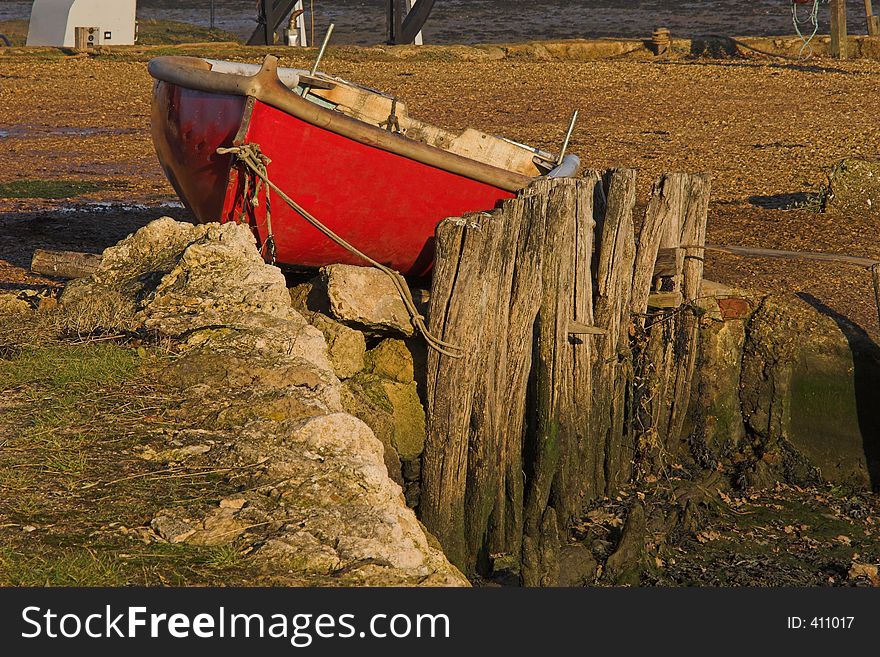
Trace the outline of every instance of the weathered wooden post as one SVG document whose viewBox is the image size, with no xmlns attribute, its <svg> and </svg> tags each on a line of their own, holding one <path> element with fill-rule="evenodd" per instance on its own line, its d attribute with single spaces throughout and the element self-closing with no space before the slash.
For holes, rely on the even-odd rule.
<svg viewBox="0 0 880 657">
<path fill-rule="evenodd" d="M 464 350 L 460 360 L 432 351 L 428 361 L 428 432 L 422 467 L 421 519 L 440 541 L 448 557 L 467 572 L 487 572 L 490 554 L 500 553 L 519 564 L 523 585 L 552 585 L 556 580 L 560 542 L 587 500 L 615 492 L 632 480 L 637 443 L 645 427 L 633 418 L 638 406 L 636 375 L 648 373 L 660 384 L 652 404 L 642 404 L 653 418 L 648 428 L 678 438 L 696 360 L 696 318 L 686 313 L 699 292 L 709 190 L 708 177 L 671 173 L 655 186 L 637 247 L 634 234 L 635 171 L 622 169 L 605 172 L 586 172 L 581 179 L 540 179 L 493 213 L 446 219 L 438 227 L 429 321 L 430 332 Z M 658 277 L 676 288 L 667 310 L 674 321 L 654 331 L 644 323 Z M 636 364 L 636 352 L 656 361 L 642 370 Z M 646 351 L 636 338 L 647 334 L 655 348 Z M 669 261 L 657 267 L 661 249 L 671 254 Z"/>
<path fill-rule="evenodd" d="M 831 56 L 840 59 L 846 59 L 848 55 L 847 48 L 846 5 L 845 0 L 831 0 L 831 16 L 830 20 L 831 42 Z"/>
<path fill-rule="evenodd" d="M 869 36 L 876 36 L 880 35 L 880 16 L 875 16 L 873 12 L 872 0 L 864 0 L 866 12 L 867 31 Z"/>
</svg>

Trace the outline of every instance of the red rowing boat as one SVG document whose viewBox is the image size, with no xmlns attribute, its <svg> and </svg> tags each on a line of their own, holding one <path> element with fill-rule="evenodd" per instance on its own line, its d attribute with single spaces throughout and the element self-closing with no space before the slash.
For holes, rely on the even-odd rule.
<svg viewBox="0 0 880 657">
<path fill-rule="evenodd" d="M 288 266 L 317 267 L 333 263 L 365 264 L 359 257 L 337 244 L 272 194 L 266 204 L 266 185 L 225 149 L 256 144 L 269 180 L 332 231 L 375 260 L 408 275 L 427 274 L 433 261 L 433 237 L 437 223 L 446 217 L 492 209 L 540 176 L 573 176 L 580 162 L 569 154 L 559 162 L 549 153 L 471 129 L 456 134 L 409 117 L 404 103 L 388 95 L 332 77 L 294 69 L 279 69 L 275 57 L 267 57 L 262 66 L 184 57 L 162 57 L 150 61 L 149 71 L 156 80 L 152 109 L 152 135 L 160 162 L 174 189 L 199 222 L 234 221 L 250 223 L 261 245 L 273 244 L 274 260 Z"/>
</svg>

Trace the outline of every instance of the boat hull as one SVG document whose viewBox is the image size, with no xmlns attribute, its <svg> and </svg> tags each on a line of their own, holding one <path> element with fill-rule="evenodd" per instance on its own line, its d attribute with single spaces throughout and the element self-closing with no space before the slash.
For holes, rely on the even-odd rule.
<svg viewBox="0 0 880 657">
<path fill-rule="evenodd" d="M 151 126 L 159 160 L 176 191 L 199 222 L 243 221 L 251 224 L 261 245 L 269 238 L 268 205 L 278 264 L 314 268 L 334 263 L 365 264 L 362 259 L 332 242 L 274 194 L 267 205 L 264 186 L 258 193 L 256 205 L 245 201 L 245 176 L 227 155 L 217 155 L 216 148 L 255 143 L 269 160 L 268 177 L 302 207 L 343 238 L 374 259 L 407 275 L 426 275 L 433 263 L 435 226 L 446 217 L 493 209 L 515 193 L 441 169 L 339 134 L 300 119 L 257 99 L 188 89 L 168 82 L 156 82 Z"/>
</svg>

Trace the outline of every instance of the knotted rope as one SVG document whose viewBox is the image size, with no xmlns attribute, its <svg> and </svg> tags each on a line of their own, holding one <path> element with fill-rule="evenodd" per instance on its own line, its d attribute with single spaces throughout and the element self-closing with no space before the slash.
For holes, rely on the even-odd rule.
<svg viewBox="0 0 880 657">
<path fill-rule="evenodd" d="M 262 153 L 258 144 L 251 143 L 229 148 L 217 148 L 218 155 L 232 154 L 241 165 L 250 170 L 266 186 L 267 208 L 267 228 L 271 240 L 271 227 L 268 204 L 269 190 L 273 191 L 293 210 L 301 216 L 311 225 L 340 247 L 378 269 L 390 277 L 415 327 L 423 336 L 429 346 L 438 352 L 452 358 L 459 358 L 463 356 L 461 348 L 443 341 L 431 334 L 426 325 L 424 316 L 419 313 L 405 279 L 401 274 L 371 258 L 333 231 L 301 206 L 270 180 L 268 173 L 268 164 L 272 161 Z"/>
</svg>

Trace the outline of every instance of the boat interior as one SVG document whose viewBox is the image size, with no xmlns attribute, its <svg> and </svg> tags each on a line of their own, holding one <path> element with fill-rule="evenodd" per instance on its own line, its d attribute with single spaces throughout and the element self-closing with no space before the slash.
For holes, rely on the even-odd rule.
<svg viewBox="0 0 880 657">
<path fill-rule="evenodd" d="M 393 96 L 318 72 L 313 75 L 307 70 L 288 68 L 278 68 L 278 77 L 284 85 L 315 104 L 331 109 L 358 120 L 406 137 L 476 161 L 528 176 L 544 176 L 557 167 L 556 158 L 550 153 L 501 137 L 491 135 L 469 128 L 460 133 L 455 133 L 408 116 L 406 104 Z M 255 75 L 260 69 L 260 65 L 216 60 L 206 60 L 213 71 L 248 76 Z"/>
</svg>

